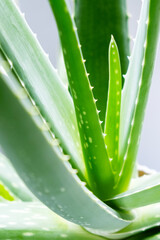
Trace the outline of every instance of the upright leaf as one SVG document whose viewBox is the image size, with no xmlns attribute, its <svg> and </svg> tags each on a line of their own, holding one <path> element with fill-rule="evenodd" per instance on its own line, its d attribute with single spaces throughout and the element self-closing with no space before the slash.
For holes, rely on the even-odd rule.
<svg viewBox="0 0 160 240">
<path fill-rule="evenodd" d="M 64 0 L 59 1 L 49 0 L 54 13 L 58 28 L 64 56 L 65 63 L 67 71 L 69 83 L 72 94 L 75 107 L 76 114 L 80 135 L 83 152 L 89 181 L 89 185 L 93 192 L 102 199 L 106 199 L 108 197 L 112 195 L 112 191 L 114 183 L 113 177 L 109 160 L 105 146 L 104 139 L 97 112 L 96 107 L 88 77 L 85 67 L 80 48 L 78 44 L 78 38 L 75 30 L 75 26 L 72 20 Z"/>
<path fill-rule="evenodd" d="M 119 55 L 117 46 L 113 36 L 112 36 L 109 48 L 109 90 L 108 97 L 106 114 L 105 127 L 105 142 L 107 146 L 107 150 L 111 163 L 114 174 L 118 175 L 119 169 L 119 164 L 118 159 L 119 161 L 119 133 L 120 117 L 121 95 L 122 84 L 121 75 L 121 69 Z"/>
<path fill-rule="evenodd" d="M 132 122 L 133 115 L 135 107 L 135 101 L 137 96 L 137 92 L 139 87 L 139 82 L 141 77 L 142 67 L 142 63 L 144 56 L 145 49 L 144 45 L 146 40 L 147 28 L 148 27 L 147 23 L 149 7 L 149 0 L 143 2 L 137 33 L 135 42 L 130 59 L 130 61 L 127 73 L 125 79 L 125 84 L 122 93 L 121 117 L 120 132 L 120 154 L 122 158 L 124 157 L 127 147 L 127 142 L 128 140 Z"/>
<path fill-rule="evenodd" d="M 147 0 L 142 2 L 143 3 L 139 26 L 137 35 L 127 74 L 124 88 L 122 94 L 121 114 L 120 137 L 120 156 L 122 164 L 122 170 L 121 170 L 119 186 L 117 185 L 120 191 L 126 189 L 128 185 L 131 178 L 134 167 L 137 154 L 140 137 L 144 116 L 151 80 L 154 64 L 155 59 L 158 40 L 160 27 L 160 0 Z"/>
<path fill-rule="evenodd" d="M 106 110 L 107 102 L 108 84 L 109 80 L 108 63 L 108 48 L 110 40 L 110 36 L 113 35 L 118 45 L 122 67 L 122 74 L 125 74 L 127 70 L 128 62 L 127 56 L 129 55 L 129 48 L 128 25 L 128 16 L 126 4 L 126 0 L 113 0 L 115 1 L 107 0 L 75 0 L 75 20 L 77 28 L 78 34 L 82 47 L 82 51 L 83 55 L 86 60 L 85 64 L 88 72 L 90 73 L 90 81 L 92 86 L 94 86 L 93 92 L 95 99 L 99 99 L 96 103 L 98 110 L 100 110 L 100 120 L 103 121 L 102 126 L 104 127 L 105 114 Z"/>
</svg>

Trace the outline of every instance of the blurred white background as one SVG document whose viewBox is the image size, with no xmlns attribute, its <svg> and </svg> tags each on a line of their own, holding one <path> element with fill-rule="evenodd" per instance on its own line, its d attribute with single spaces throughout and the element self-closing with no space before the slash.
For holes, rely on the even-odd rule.
<svg viewBox="0 0 160 240">
<path fill-rule="evenodd" d="M 159 95 L 160 89 L 160 47 L 159 51 L 153 77 L 153 79 L 149 97 L 143 129 L 141 139 L 139 151 L 138 155 L 138 159 L 139 163 L 155 169 L 160 170 L 160 122 L 160 93 Z M 37 35 L 38 39 L 46 52 L 49 53 L 50 59 L 54 66 L 56 66 L 57 59 L 59 46 L 58 36 L 56 26 L 47 0 L 19 0 L 19 4 L 21 9 L 25 14 L 26 19 L 29 24 L 31 28 Z M 141 5 L 141 0 L 127 0 L 128 7 L 128 11 L 131 15 L 129 22 L 130 35 L 135 38 L 137 26 L 137 21 L 139 17 Z M 131 43 L 132 48 L 133 43 Z"/>
</svg>

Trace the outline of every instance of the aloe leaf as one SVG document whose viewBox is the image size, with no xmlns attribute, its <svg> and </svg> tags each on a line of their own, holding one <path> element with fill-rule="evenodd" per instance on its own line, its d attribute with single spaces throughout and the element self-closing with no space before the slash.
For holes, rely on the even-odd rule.
<svg viewBox="0 0 160 240">
<path fill-rule="evenodd" d="M 8 0 L 4 1 L 0 1 L 0 44 L 3 51 L 12 64 L 15 71 L 25 86 L 43 116 L 48 123 L 50 128 L 59 140 L 62 147 L 72 157 L 72 164 L 79 168 L 79 170 L 84 177 L 85 174 L 85 170 L 78 132 L 74 109 L 72 100 L 67 90 L 60 80 L 56 71 L 52 66 L 48 58 L 40 46 L 33 33 L 32 33 L 24 19 L 23 15 L 19 12 L 13 1 Z"/>
<path fill-rule="evenodd" d="M 122 239 L 124 238 L 129 239 L 129 237 L 135 235 L 139 233 L 145 233 L 147 230 L 158 227 L 160 226 L 160 203 L 151 205 L 136 209 L 135 211 L 136 219 L 130 225 L 118 232 L 114 234 L 110 235 L 105 235 L 109 237 L 107 238 L 116 239 Z M 139 238 L 135 238 L 135 239 L 139 239 Z M 140 239 L 144 239 L 142 238 L 140 238 Z"/>
<path fill-rule="evenodd" d="M 69 84 L 73 98 L 76 114 L 80 135 L 82 148 L 83 150 L 89 184 L 90 187 L 96 195 L 102 199 L 105 199 L 112 195 L 112 191 L 114 183 L 113 175 L 111 169 L 110 163 L 105 146 L 104 139 L 96 107 L 88 77 L 83 60 L 82 54 L 80 48 L 78 44 L 78 39 L 74 23 L 70 16 L 67 6 L 64 0 L 59 1 L 49 0 L 50 4 L 54 13 L 57 24 L 59 30 L 59 34 L 62 46 L 63 53 L 68 76 Z"/>
<path fill-rule="evenodd" d="M 149 7 L 149 0 L 145 1 L 147 2 L 143 2 L 143 6 L 142 6 L 140 18 L 138 27 L 137 34 L 134 46 L 130 60 L 129 66 L 125 79 L 125 84 L 122 93 L 121 117 L 120 134 L 120 155 L 123 157 L 126 151 L 130 128 L 131 128 L 131 123 L 135 106 L 135 101 L 137 94 L 138 88 L 139 88 L 138 84 L 140 80 L 142 69 L 142 62 L 144 57 L 145 47 L 144 49 L 144 44 L 146 39 L 147 29 L 148 26 L 147 23 Z"/>
<path fill-rule="evenodd" d="M 118 195 L 109 201 L 109 203 L 107 200 L 107 204 L 108 204 L 115 207 L 127 210 L 144 206 L 155 203 L 158 203 L 160 198 L 160 174 L 153 174 L 155 175 L 141 177 L 141 178 L 134 179 L 132 184 L 133 186 L 127 191 Z"/>
<path fill-rule="evenodd" d="M 110 232 L 124 227 L 130 223 L 130 213 L 122 214 L 113 210 L 98 199 L 85 187 L 85 183 L 81 181 L 77 175 L 77 171 L 73 169 L 71 165 L 67 160 L 69 160 L 68 156 L 63 154 L 62 149 L 54 143 L 56 142 L 43 119 L 29 98 L 25 89 L 18 83 L 17 78 L 11 70 L 3 65 L 1 65 L 0 78 L 0 107 L 1 111 L 0 118 L 0 144 L 6 155 L 11 161 L 19 175 L 28 187 L 34 194 L 39 199 L 52 210 L 69 221 L 76 223 L 84 227 L 89 227 L 97 229 L 106 229 Z"/>
<path fill-rule="evenodd" d="M 119 135 L 120 115 L 121 93 L 122 86 L 121 73 L 121 69 L 119 55 L 117 45 L 112 35 L 111 41 L 109 47 L 109 89 L 106 114 L 105 126 L 105 130 L 104 132 L 106 136 L 105 137 L 105 142 L 107 146 L 107 150 L 111 163 L 114 174 L 117 174 L 119 170 L 118 162 L 119 158 L 118 154 L 119 152 Z"/>
<path fill-rule="evenodd" d="M 0 203 L 0 239 L 6 240 L 11 239 L 19 239 L 17 240 L 25 239 L 29 239 L 42 240 L 46 239 L 57 240 L 61 239 L 72 240 L 103 240 L 103 238 L 93 235 L 87 232 L 79 226 L 69 222 L 63 219 L 51 211 L 39 202 L 30 202 L 26 203 L 22 202 L 14 202 L 10 203 Z"/>
<path fill-rule="evenodd" d="M 28 189 L 24 184 L 17 174 L 15 170 L 9 161 L 4 155 L 0 153 L 0 180 L 7 188 L 14 196 L 15 199 L 19 199 L 23 201 L 31 201 L 35 200 L 35 198 L 34 196 Z"/>
<path fill-rule="evenodd" d="M 125 85 L 122 94 L 121 114 L 120 135 L 120 155 L 123 165 L 120 177 L 120 183 L 119 185 L 121 189 L 125 189 L 129 183 L 132 173 L 134 166 L 138 148 L 144 115 L 149 91 L 154 64 L 158 40 L 160 25 L 160 1 L 156 0 L 148 1 L 143 1 L 143 3 L 139 26 L 133 51 L 130 62 L 128 71 L 126 76 Z"/>
<path fill-rule="evenodd" d="M 119 231 L 109 234 L 107 232 L 103 231 L 98 231 L 94 230 L 91 232 L 101 236 L 107 237 L 110 239 L 137 239 L 135 240 L 142 239 L 146 239 L 147 231 L 150 230 L 152 231 L 155 227 L 155 232 L 158 226 L 159 228 L 160 226 L 160 204 L 159 203 L 155 204 L 147 206 L 134 210 L 135 218 L 135 219 L 131 224 Z M 140 239 L 139 237 L 140 235 Z"/>
<path fill-rule="evenodd" d="M 105 114 L 106 110 L 107 102 L 107 96 L 109 79 L 108 64 L 108 48 L 110 40 L 110 36 L 113 35 L 115 39 L 118 44 L 122 66 L 122 74 L 125 74 L 127 70 L 128 62 L 127 56 L 129 55 L 129 49 L 128 26 L 128 18 L 126 6 L 126 0 L 111 1 L 109 0 L 92 0 L 92 4 L 90 0 L 75 0 L 75 20 L 77 28 L 78 35 L 82 46 L 82 51 L 83 55 L 86 60 L 85 64 L 88 72 L 90 73 L 90 81 L 92 86 L 94 86 L 93 92 L 94 96 L 98 100 L 96 103 L 98 109 L 101 110 L 100 117 L 101 121 L 103 121 L 102 126 L 104 127 Z"/>
</svg>

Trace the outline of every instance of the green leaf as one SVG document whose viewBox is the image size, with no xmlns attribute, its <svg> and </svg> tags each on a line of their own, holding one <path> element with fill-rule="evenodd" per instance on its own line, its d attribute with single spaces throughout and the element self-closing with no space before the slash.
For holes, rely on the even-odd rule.
<svg viewBox="0 0 160 240">
<path fill-rule="evenodd" d="M 0 203 L 0 239 L 6 240 L 11 239 L 16 239 L 20 240 L 25 239 L 46 240 L 50 239 L 51 240 L 58 240 L 62 239 L 71 240 L 103 240 L 103 238 L 93 235 L 87 232 L 79 226 L 69 222 L 63 219 L 51 211 L 39 202 L 30 202 L 26 203 L 22 202 L 13 202 L 9 204 L 7 203 Z"/>
<path fill-rule="evenodd" d="M 120 133 L 120 156 L 122 164 L 122 169 L 120 175 L 119 189 L 124 190 L 126 189 L 129 183 L 134 168 L 140 137 L 143 121 L 151 80 L 154 64 L 158 40 L 160 27 L 160 0 L 153 0 L 151 1 L 147 0 L 142 2 L 143 3 L 139 26 L 133 51 L 132 53 L 128 71 L 126 76 L 125 85 L 122 94 L 121 114 Z"/>
<path fill-rule="evenodd" d="M 127 191 L 118 195 L 109 201 L 107 201 L 107 205 L 108 204 L 115 208 L 119 208 L 127 210 L 144 206 L 149 205 L 154 203 L 158 203 L 160 198 L 160 175 L 158 172 L 157 174 L 149 175 L 150 176 L 145 176 L 132 180 L 132 184 L 130 189 Z"/>
<path fill-rule="evenodd" d="M 88 72 L 90 73 L 90 81 L 92 86 L 94 86 L 93 92 L 95 99 L 99 99 L 96 103 L 97 109 L 101 111 L 99 115 L 101 121 L 103 121 L 102 125 L 104 128 L 105 113 L 106 115 L 107 97 L 109 80 L 108 63 L 108 48 L 110 40 L 111 35 L 113 35 L 118 45 L 122 67 L 122 74 L 125 74 L 127 70 L 128 62 L 127 56 L 129 55 L 129 48 L 128 25 L 128 19 L 126 5 L 126 0 L 118 0 L 114 1 L 108 0 L 92 0 L 92 2 L 89 0 L 75 0 L 75 20 L 77 28 L 78 35 L 82 46 L 82 51 L 83 55 L 86 60 L 85 64 Z"/>
<path fill-rule="evenodd" d="M 133 236 L 139 233 L 145 233 L 147 230 L 158 227 L 160 226 L 160 204 L 158 203 L 159 204 L 155 204 L 139 208 L 134 211 L 136 218 L 133 223 L 132 223 L 128 226 L 120 231 L 114 234 L 110 235 L 105 235 L 112 239 L 122 239 L 124 238 L 129 239 L 130 236 Z M 139 238 L 135 238 L 135 239 L 139 239 Z M 142 238 L 140 238 L 140 239 L 144 239 Z"/>
<path fill-rule="evenodd" d="M 75 171 L 67 160 L 69 160 L 68 156 L 63 154 L 62 149 L 58 146 L 54 144 L 55 140 L 43 120 L 40 114 L 36 110 L 28 95 L 24 88 L 18 83 L 17 78 L 11 70 L 3 65 L 0 68 L 0 107 L 1 111 L 0 118 L 0 144 L 8 157 L 11 161 L 19 175 L 28 187 L 34 194 L 38 198 L 51 209 L 61 216 L 70 221 L 78 224 L 84 227 L 89 227 L 102 230 L 106 229 L 110 232 L 121 229 L 130 223 L 130 214 L 122 214 L 113 210 L 98 199 L 85 187 L 85 183 L 80 180 Z"/>
<path fill-rule="evenodd" d="M 158 227 L 160 227 L 160 204 L 158 203 L 156 204 L 155 204 L 147 206 L 140 208 L 134 210 L 135 218 L 133 222 L 129 225 L 121 230 L 113 233 L 111 234 L 106 233 L 108 232 L 102 231 L 97 231 L 93 229 L 92 232 L 93 233 L 94 233 L 101 236 L 107 237 L 110 239 L 128 239 L 126 240 L 133 239 L 139 240 L 144 239 L 146 239 L 148 229 L 149 231 L 150 229 L 152 234 L 152 228 L 153 230 L 153 235 L 154 233 L 154 229 L 155 227 L 155 232 Z"/>
<path fill-rule="evenodd" d="M 35 200 L 35 197 L 33 195 L 24 184 L 17 174 L 15 170 L 9 161 L 5 156 L 0 153 L 0 181 L 2 181 L 7 188 L 14 196 L 14 198 L 19 199 L 23 201 L 31 201 Z"/>
<path fill-rule="evenodd" d="M 145 1 L 147 2 L 143 2 L 143 6 L 142 6 L 140 18 L 135 42 L 134 46 L 130 60 L 129 66 L 125 79 L 125 83 L 124 88 L 122 94 L 121 117 L 120 134 L 120 154 L 123 158 L 124 157 L 126 150 L 128 144 L 127 143 L 131 126 L 131 122 L 133 117 L 133 113 L 135 108 L 135 100 L 137 96 L 137 92 L 139 88 L 138 82 L 140 81 L 142 69 L 142 62 L 144 57 L 145 47 L 144 49 L 144 44 L 146 39 L 147 29 L 148 26 L 147 23 L 149 7 L 149 0 Z"/>
<path fill-rule="evenodd" d="M 111 169 L 110 163 L 105 146 L 104 139 L 95 104 L 91 88 L 88 77 L 83 60 L 82 55 L 80 48 L 78 44 L 78 39 L 73 22 L 64 0 L 58 1 L 50 0 L 51 7 L 54 13 L 58 28 L 66 67 L 68 76 L 69 84 L 73 98 L 79 130 L 80 133 L 81 143 L 84 155 L 85 163 L 89 181 L 89 185 L 92 190 L 96 195 L 102 199 L 106 199 L 112 196 L 112 191 L 114 183 L 113 175 Z"/>
<path fill-rule="evenodd" d="M 119 162 L 118 164 L 119 156 L 118 157 L 119 149 L 119 134 L 120 116 L 121 92 L 122 86 L 121 73 L 121 69 L 119 55 L 117 45 L 112 35 L 111 41 L 109 47 L 109 92 L 108 97 L 106 114 L 105 127 L 105 131 L 104 133 L 106 134 L 105 138 L 105 142 L 107 146 L 107 149 L 108 155 L 110 159 L 113 171 L 114 174 L 118 174 L 119 170 Z"/>
<path fill-rule="evenodd" d="M 16 73 L 31 96 L 43 117 L 48 124 L 50 129 L 55 135 L 63 148 L 67 154 L 71 155 L 72 163 L 84 177 L 85 174 L 85 167 L 82 154 L 75 115 L 72 99 L 68 91 L 60 80 L 56 71 L 52 66 L 47 56 L 40 46 L 34 35 L 29 28 L 23 17 L 15 5 L 13 1 L 7 0 L 5 1 L 0 1 L 0 45 L 4 53 L 11 62 Z"/>
</svg>

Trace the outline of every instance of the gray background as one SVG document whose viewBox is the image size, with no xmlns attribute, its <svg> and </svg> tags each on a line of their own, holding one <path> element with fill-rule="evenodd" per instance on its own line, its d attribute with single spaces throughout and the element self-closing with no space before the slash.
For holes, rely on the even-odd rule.
<svg viewBox="0 0 160 240">
<path fill-rule="evenodd" d="M 138 160 L 140 164 L 144 164 L 151 168 L 155 169 L 160 170 L 160 143 L 159 145 L 160 127 L 159 125 L 160 121 L 160 108 L 159 110 L 160 96 L 159 92 L 160 90 L 160 65 L 159 67 L 160 59 L 160 51 L 159 51 L 155 68 L 154 73 L 152 84 L 145 117 L 138 156 Z M 53 18 L 47 0 L 19 0 L 19 4 L 22 11 L 25 13 L 26 19 L 30 26 L 32 30 L 36 33 L 39 40 L 41 44 L 47 53 L 49 53 L 50 59 L 54 66 L 56 66 L 57 62 L 56 60 L 58 55 L 59 43 L 57 31 L 54 19 Z M 138 21 L 141 5 L 141 0 L 127 0 L 128 8 L 128 12 L 132 15 L 129 21 L 130 33 L 131 37 L 135 37 L 137 25 L 137 19 Z M 133 44 L 131 43 L 131 49 Z"/>
</svg>

